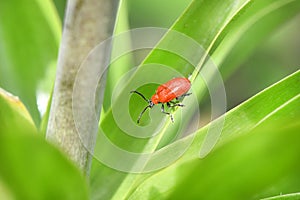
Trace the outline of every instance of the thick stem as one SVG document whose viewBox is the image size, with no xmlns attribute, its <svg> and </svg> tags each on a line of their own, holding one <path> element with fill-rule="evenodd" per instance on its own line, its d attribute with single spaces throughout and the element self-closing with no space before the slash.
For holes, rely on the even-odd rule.
<svg viewBox="0 0 300 200">
<path fill-rule="evenodd" d="M 117 2 L 110 0 L 70 0 L 67 5 L 67 9 L 62 40 L 59 55 L 56 78 L 48 125 L 47 132 L 47 139 L 59 145 L 80 168 L 87 176 L 89 174 L 90 162 L 91 158 L 87 150 L 82 144 L 77 132 L 73 118 L 72 105 L 72 96 L 75 78 L 80 65 L 84 59 L 93 48 L 102 41 L 109 37 L 112 32 L 114 20 L 114 4 Z M 84 137 L 92 139 L 91 135 L 96 134 L 94 130 L 87 129 Z M 96 125 L 94 124 L 90 126 L 86 124 L 86 127 L 93 127 Z M 95 65 L 99 64 L 95 62 L 90 64 Z M 86 86 L 81 90 L 86 90 Z M 92 140 L 89 144 L 93 144 Z"/>
</svg>

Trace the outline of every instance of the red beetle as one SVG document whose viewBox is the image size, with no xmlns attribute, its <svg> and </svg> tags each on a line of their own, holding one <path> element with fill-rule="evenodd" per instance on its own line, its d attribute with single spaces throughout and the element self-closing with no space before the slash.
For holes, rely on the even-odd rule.
<svg viewBox="0 0 300 200">
<path fill-rule="evenodd" d="M 144 95 L 137 91 L 131 91 L 131 93 L 135 93 L 141 96 L 148 104 L 143 110 L 140 114 L 137 120 L 137 123 L 139 123 L 141 118 L 143 114 L 147 109 L 147 108 L 151 108 L 155 105 L 157 104 L 161 104 L 161 112 L 166 114 L 170 116 L 172 122 L 174 122 L 173 117 L 171 113 L 165 111 L 164 106 L 165 103 L 168 107 L 174 107 L 178 106 L 182 107 L 185 106 L 181 104 L 173 101 L 174 99 L 178 100 L 181 97 L 187 96 L 191 94 L 192 93 L 187 93 L 189 90 L 191 86 L 190 80 L 186 78 L 178 77 L 174 78 L 158 87 L 155 94 L 150 98 L 152 99 L 146 99 Z"/>
</svg>

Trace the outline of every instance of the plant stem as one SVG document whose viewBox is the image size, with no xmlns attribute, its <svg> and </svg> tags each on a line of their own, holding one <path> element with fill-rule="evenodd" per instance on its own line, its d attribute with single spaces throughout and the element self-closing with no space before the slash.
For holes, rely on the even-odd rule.
<svg viewBox="0 0 300 200">
<path fill-rule="evenodd" d="M 86 176 L 88 176 L 91 162 L 91 156 L 84 146 L 83 146 L 76 129 L 73 117 L 72 104 L 72 96 L 75 79 L 81 63 L 91 50 L 102 41 L 109 37 L 112 32 L 114 21 L 114 10 L 116 1 L 106 0 L 70 0 L 67 5 L 67 9 L 59 55 L 56 78 L 47 130 L 47 139 L 61 147 L 67 154 L 79 167 Z M 95 130 L 89 129 L 89 127 L 95 127 L 95 124 L 86 124 L 87 129 L 84 136 L 88 139 L 93 139 L 92 135 L 96 134 Z M 100 65 L 96 62 L 92 62 L 91 65 Z M 85 86 L 80 89 L 84 90 L 89 86 Z M 93 140 L 88 143 L 93 145 Z M 88 119 L 86 123 L 90 123 Z"/>
</svg>

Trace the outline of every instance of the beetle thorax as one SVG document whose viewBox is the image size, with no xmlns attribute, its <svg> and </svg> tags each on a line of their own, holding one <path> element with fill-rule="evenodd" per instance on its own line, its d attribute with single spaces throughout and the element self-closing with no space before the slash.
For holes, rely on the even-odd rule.
<svg viewBox="0 0 300 200">
<path fill-rule="evenodd" d="M 154 104 L 158 104 L 159 102 L 159 98 L 158 94 L 154 94 L 151 99 L 151 100 L 153 103 Z"/>
</svg>

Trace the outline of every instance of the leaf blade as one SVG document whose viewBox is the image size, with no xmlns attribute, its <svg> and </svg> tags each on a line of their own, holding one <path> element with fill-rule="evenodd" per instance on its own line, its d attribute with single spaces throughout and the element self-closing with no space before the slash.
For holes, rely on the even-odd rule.
<svg viewBox="0 0 300 200">
<path fill-rule="evenodd" d="M 36 98 L 36 92 L 39 82 L 43 76 L 47 73 L 46 70 L 57 58 L 58 45 L 61 31 L 59 20 L 51 1 L 44 1 L 36 0 L 29 4 L 25 1 L 18 1 L 0 2 L 0 53 L 0 86 L 20 97 L 30 112 L 36 124 L 39 125 L 40 121 L 40 115 L 37 107 Z"/>
<path fill-rule="evenodd" d="M 283 118 L 292 119 L 294 120 L 300 117 L 300 112 L 296 109 L 300 104 L 300 91 L 296 84 L 300 82 L 300 70 L 273 85 L 256 95 L 237 107 L 228 112 L 225 117 L 226 118 L 220 139 L 216 147 L 226 146 L 229 141 L 234 141 L 248 132 L 258 127 L 275 123 L 284 116 Z M 188 163 L 193 161 L 198 162 L 205 162 L 197 158 L 199 157 L 199 151 L 205 135 L 209 127 L 214 125 L 210 125 L 203 128 L 198 131 L 192 144 L 186 153 L 174 164 L 158 172 L 151 175 L 143 182 L 138 184 L 137 188 L 132 195 L 132 199 L 138 198 L 142 195 L 151 195 L 149 194 L 154 188 L 163 195 L 176 187 L 175 181 L 171 181 L 175 177 L 181 177 L 177 173 L 179 169 L 184 174 L 181 170 L 181 168 L 185 163 L 188 167 Z M 164 183 L 164 186 L 159 185 L 156 187 L 154 183 L 158 183 L 159 182 Z M 218 119 L 211 124 L 217 124 L 219 119 Z M 275 103 L 273 97 L 277 97 L 281 97 L 276 99 Z M 266 105 L 272 105 L 266 109 Z M 273 111 L 277 111 L 282 113 L 271 112 Z M 178 143 L 184 142 L 184 139 Z M 172 145 L 168 148 L 174 148 Z M 287 93 L 287 88 L 290 89 Z M 289 111 L 294 110 L 294 113 Z M 270 116 L 266 118 L 263 116 Z"/>
<path fill-rule="evenodd" d="M 19 199 L 88 199 L 88 193 L 85 179 L 78 169 L 57 149 L 53 146 L 46 142 L 42 136 L 38 134 L 37 130 L 28 112 L 23 104 L 17 98 L 10 95 L 2 90 L 0 90 L 0 159 L 1 163 L 0 168 L 0 182 L 4 184 L 9 192 L 9 196 Z"/>
</svg>

